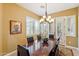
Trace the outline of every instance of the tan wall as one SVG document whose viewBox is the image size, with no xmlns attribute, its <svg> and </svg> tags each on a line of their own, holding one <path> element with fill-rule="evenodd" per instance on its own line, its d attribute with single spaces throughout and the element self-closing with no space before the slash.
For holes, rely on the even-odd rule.
<svg viewBox="0 0 79 59">
<path fill-rule="evenodd" d="M 66 10 L 59 12 L 51 14 L 49 14 L 55 17 L 60 16 L 67 16 L 72 15 L 76 15 L 76 37 L 69 37 L 71 36 L 66 37 L 66 44 L 69 46 L 78 47 L 78 37 L 77 39 L 78 35 L 78 14 L 77 16 L 78 12 L 78 8 L 76 8 L 78 7 Z"/>
<path fill-rule="evenodd" d="M 26 44 L 26 41 L 24 39 L 26 38 L 26 34 L 24 33 L 26 33 L 26 29 L 25 24 L 26 16 L 30 16 L 37 19 L 40 19 L 40 17 L 33 13 L 15 4 L 3 4 L 3 54 L 5 54 L 12 51 L 16 49 L 17 44 Z M 19 34 L 10 35 L 10 20 L 18 20 L 22 22 L 22 32 L 23 33 Z"/>
<path fill-rule="evenodd" d="M 78 48 L 79 46 L 79 6 L 78 8 Z"/>
<path fill-rule="evenodd" d="M 2 55 L 2 4 L 0 4 L 0 55 Z"/>
<path fill-rule="evenodd" d="M 78 16 L 79 14 L 79 6 L 78 8 Z"/>
</svg>

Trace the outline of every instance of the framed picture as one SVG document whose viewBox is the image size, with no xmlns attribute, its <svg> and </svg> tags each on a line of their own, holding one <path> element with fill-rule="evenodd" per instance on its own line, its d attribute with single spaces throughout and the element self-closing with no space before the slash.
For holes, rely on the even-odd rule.
<svg viewBox="0 0 79 59">
<path fill-rule="evenodd" d="M 10 34 L 20 34 L 22 31 L 22 23 L 19 21 L 10 20 Z"/>
</svg>

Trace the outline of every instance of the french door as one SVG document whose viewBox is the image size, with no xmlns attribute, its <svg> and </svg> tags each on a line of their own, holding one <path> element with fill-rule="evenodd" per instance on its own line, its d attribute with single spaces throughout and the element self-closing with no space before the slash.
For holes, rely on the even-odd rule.
<svg viewBox="0 0 79 59">
<path fill-rule="evenodd" d="M 60 44 L 62 45 L 66 45 L 66 36 L 65 23 L 65 17 L 56 17 L 55 25 L 56 27 L 56 38 L 58 39 L 60 36 Z"/>
<path fill-rule="evenodd" d="M 42 38 L 48 38 L 49 36 L 48 37 L 49 33 L 49 24 L 46 22 L 39 24 L 41 25 L 40 29 L 41 27 L 41 34 Z"/>
<path fill-rule="evenodd" d="M 79 47 L 79 15 L 78 17 L 78 49 Z"/>
</svg>

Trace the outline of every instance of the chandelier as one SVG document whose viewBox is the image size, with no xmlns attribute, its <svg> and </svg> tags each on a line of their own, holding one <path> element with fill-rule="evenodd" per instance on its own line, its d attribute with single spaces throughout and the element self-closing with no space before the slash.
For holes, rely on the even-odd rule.
<svg viewBox="0 0 79 59">
<path fill-rule="evenodd" d="M 45 6 L 42 6 L 40 7 L 45 9 L 45 15 L 41 17 L 40 22 L 41 23 L 46 22 L 50 23 L 54 22 L 54 18 L 51 17 L 53 16 L 48 16 L 47 11 L 47 4 L 46 2 Z"/>
</svg>

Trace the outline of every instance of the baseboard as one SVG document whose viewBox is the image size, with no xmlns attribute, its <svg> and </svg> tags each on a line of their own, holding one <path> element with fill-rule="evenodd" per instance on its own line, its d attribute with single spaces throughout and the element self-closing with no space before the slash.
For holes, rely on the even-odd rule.
<svg viewBox="0 0 79 59">
<path fill-rule="evenodd" d="M 70 46 L 66 46 L 67 48 L 71 48 L 74 49 L 79 50 L 79 48 Z"/>
<path fill-rule="evenodd" d="M 0 54 L 1 57 L 3 54 Z"/>
<path fill-rule="evenodd" d="M 3 56 L 11 56 L 15 53 L 16 53 L 17 50 L 15 50 L 11 52 Z"/>
<path fill-rule="evenodd" d="M 4 56 L 6 53 L 7 52 L 2 52 L 0 55 L 0 56 Z"/>
</svg>

